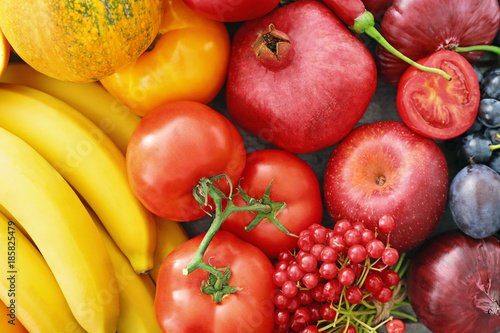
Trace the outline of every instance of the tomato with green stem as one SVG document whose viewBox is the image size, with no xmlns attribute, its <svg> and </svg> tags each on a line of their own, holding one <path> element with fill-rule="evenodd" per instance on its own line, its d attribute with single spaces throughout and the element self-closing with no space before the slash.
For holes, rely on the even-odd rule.
<svg viewBox="0 0 500 333">
<path fill-rule="evenodd" d="M 294 154 L 278 149 L 264 149 L 251 152 L 247 155 L 247 162 L 240 181 L 240 192 L 233 197 L 233 203 L 238 206 L 248 205 L 253 199 L 263 203 L 273 200 L 274 204 L 287 203 L 279 209 L 277 216 L 272 213 L 247 211 L 230 214 L 220 228 L 230 231 L 246 241 L 257 246 L 271 258 L 276 258 L 282 250 L 292 250 L 296 247 L 297 241 L 296 235 L 314 223 L 321 224 L 323 215 L 323 207 L 319 182 L 312 168 L 304 161 Z"/>
<path fill-rule="evenodd" d="M 182 276 L 182 270 L 189 262 L 204 238 L 203 234 L 189 240 L 178 247 L 167 256 L 159 268 L 155 301 L 155 312 L 158 324 L 163 331 L 180 333 L 203 332 L 217 333 L 230 332 L 272 332 L 274 324 L 274 306 L 272 299 L 275 287 L 272 281 L 273 266 L 269 258 L 256 247 L 225 231 L 219 231 L 213 238 L 204 256 L 204 262 L 213 273 L 202 270 L 197 270 L 187 276 Z"/>
</svg>

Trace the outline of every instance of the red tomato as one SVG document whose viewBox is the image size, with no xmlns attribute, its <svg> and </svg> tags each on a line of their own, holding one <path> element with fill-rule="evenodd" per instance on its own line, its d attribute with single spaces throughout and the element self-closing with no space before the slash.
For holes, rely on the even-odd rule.
<svg viewBox="0 0 500 333">
<path fill-rule="evenodd" d="M 247 243 L 228 232 L 218 231 L 212 240 L 204 257 L 204 262 L 208 263 L 210 258 L 210 263 L 217 268 L 229 267 L 231 271 L 231 276 L 228 281 L 229 286 L 241 289 L 224 297 L 220 303 L 216 304 L 210 295 L 201 292 L 202 281 L 206 281 L 209 275 L 207 271 L 198 269 L 186 276 L 182 275 L 182 270 L 192 258 L 201 241 L 204 234 L 198 236 L 180 245 L 166 257 L 159 270 L 157 281 L 157 287 L 155 301 L 155 312 L 158 323 L 164 332 L 187 333 L 205 333 L 272 332 L 274 324 L 274 305 L 271 298 L 275 290 L 272 280 L 273 265 L 263 252 L 251 244 Z"/>
<path fill-rule="evenodd" d="M 213 0 L 209 1 L 203 0 L 183 0 L 191 9 L 200 14 L 213 20 L 225 22 L 230 22 L 245 21 L 257 18 L 263 16 L 271 11 L 278 6 L 281 0 L 240 0 L 236 1 L 232 0 Z"/>
<path fill-rule="evenodd" d="M 438 74 L 423 72 L 412 66 L 407 69 L 399 82 L 397 96 L 397 108 L 400 115 L 405 124 L 417 133 L 433 139 L 444 140 L 456 137 L 464 133 L 473 123 L 477 115 L 480 101 L 480 89 L 477 77 L 472 66 L 462 55 L 454 51 L 442 50 L 418 61 L 420 64 L 431 67 L 440 68 L 452 76 L 452 80 L 448 81 Z"/>
<path fill-rule="evenodd" d="M 279 221 L 290 233 L 297 235 L 313 223 L 321 224 L 323 215 L 323 207 L 319 183 L 316 175 L 310 166 L 304 161 L 292 153 L 276 149 L 266 149 L 252 152 L 247 155 L 247 162 L 240 183 L 242 190 L 255 199 L 261 199 L 272 180 L 270 197 L 273 202 L 285 202 L 287 207 L 276 216 Z M 286 249 L 295 249 L 297 242 L 297 238 L 285 234 L 267 219 L 262 220 L 257 226 L 250 231 L 245 231 L 245 227 L 255 218 L 256 212 L 237 212 L 228 216 L 220 228 L 230 231 L 246 241 L 257 246 L 271 258 L 276 258 L 280 252 Z M 244 206 L 245 202 L 241 195 L 236 195 L 233 200 L 234 204 L 238 206 Z"/>
<path fill-rule="evenodd" d="M 147 114 L 140 122 L 131 137 L 127 148 L 126 163 L 130 184 L 135 194 L 147 208 L 155 214 L 164 218 L 177 221 L 190 221 L 200 218 L 205 214 L 192 194 L 193 189 L 203 177 L 209 177 L 224 174 L 230 178 L 233 184 L 237 183 L 244 168 L 246 157 L 245 146 L 240 134 L 234 125 L 220 113 L 204 104 L 190 101 L 181 101 L 166 104 Z M 227 179 L 223 178 L 215 183 L 224 193 L 230 193 Z"/>
</svg>

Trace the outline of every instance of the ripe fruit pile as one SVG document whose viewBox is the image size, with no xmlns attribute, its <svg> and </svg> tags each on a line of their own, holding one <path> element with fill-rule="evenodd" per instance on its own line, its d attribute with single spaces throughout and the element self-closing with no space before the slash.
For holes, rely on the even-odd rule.
<svg viewBox="0 0 500 333">
<path fill-rule="evenodd" d="M 288 251 L 281 252 L 275 265 L 273 280 L 279 289 L 273 299 L 275 307 L 275 332 L 329 332 L 341 328 L 340 333 L 355 333 L 362 327 L 375 331 L 371 326 L 376 312 L 374 304 L 389 303 L 393 297 L 395 286 L 399 284 L 405 269 L 401 267 L 403 259 L 397 250 L 390 247 L 390 237 L 386 245 L 376 237 L 378 230 L 389 234 L 395 228 L 395 221 L 392 216 L 386 215 L 380 218 L 378 228 L 375 233 L 360 222 L 352 223 L 345 219 L 337 221 L 332 230 L 315 223 L 300 233 L 298 241 L 298 251 L 294 254 Z M 376 327 L 386 324 L 389 332 L 403 332 L 405 327 L 401 320 L 390 317 L 380 323 Z"/>
</svg>

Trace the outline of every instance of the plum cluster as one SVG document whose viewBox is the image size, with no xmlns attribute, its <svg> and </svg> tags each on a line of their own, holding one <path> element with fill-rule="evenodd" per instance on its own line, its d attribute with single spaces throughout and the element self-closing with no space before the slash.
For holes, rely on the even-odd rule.
<svg viewBox="0 0 500 333">
<path fill-rule="evenodd" d="M 298 249 L 295 254 L 289 251 L 281 252 L 275 265 L 273 280 L 278 289 L 273 298 L 275 309 L 275 332 L 299 332 L 312 333 L 342 327 L 342 332 L 357 333 L 360 326 L 370 322 L 369 313 L 366 308 L 374 309 L 373 303 L 383 304 L 393 300 L 393 290 L 400 282 L 400 274 L 393 268 L 400 260 L 399 252 L 390 246 L 389 241 L 385 244 L 377 238 L 377 230 L 390 234 L 396 225 L 393 216 L 386 215 L 380 219 L 378 228 L 375 232 L 367 228 L 362 222 L 351 223 L 345 219 L 337 221 L 332 230 L 315 223 L 301 232 L 297 243 Z M 392 323 L 388 327 L 404 327 L 404 323 L 398 319 L 390 318 L 378 325 Z"/>
<path fill-rule="evenodd" d="M 475 67 L 481 89 L 481 99 L 477 117 L 474 123 L 464 135 L 462 135 L 458 144 L 458 157 L 463 164 L 467 164 L 478 163 L 487 165 L 496 171 L 500 173 L 500 150 L 496 150 L 500 147 L 500 68 L 496 67 L 489 69 L 483 73 L 476 67 Z"/>
</svg>

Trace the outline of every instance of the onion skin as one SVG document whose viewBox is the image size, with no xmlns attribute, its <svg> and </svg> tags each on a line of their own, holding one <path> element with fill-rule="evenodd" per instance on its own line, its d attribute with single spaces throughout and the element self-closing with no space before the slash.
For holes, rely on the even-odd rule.
<svg viewBox="0 0 500 333">
<path fill-rule="evenodd" d="M 406 56 L 416 61 L 430 55 L 438 50 L 449 49 L 459 46 L 488 45 L 492 43 L 500 24 L 500 10 L 497 0 L 394 0 L 392 6 L 385 12 L 380 28 L 380 32 L 389 43 Z M 396 85 L 406 69 L 409 65 L 382 47 L 377 46 L 376 57 L 380 77 L 389 84 Z M 476 61 L 483 55 L 484 51 L 465 52 L 461 54 L 472 63 Z"/>
<path fill-rule="evenodd" d="M 245 22 L 238 30 L 233 38 L 226 92 L 226 98 L 229 115 L 233 122 L 250 133 L 276 146 L 293 153 L 309 153 L 325 148 L 338 142 L 349 133 L 363 116 L 376 89 L 377 79 L 375 61 L 363 43 L 321 2 L 303 0 L 281 7 L 262 18 Z M 269 32 L 270 25 L 275 26 L 274 35 L 283 37 L 282 59 L 284 63 L 280 65 L 256 41 L 262 33 Z M 256 50 L 261 50 L 259 59 L 256 55 Z"/>
<path fill-rule="evenodd" d="M 500 329 L 500 240 L 493 236 L 482 239 L 474 239 L 457 230 L 451 230 L 438 235 L 426 241 L 417 251 L 412 259 L 407 276 L 407 288 L 409 300 L 419 320 L 428 328 L 435 333 L 497 333 Z"/>
</svg>

